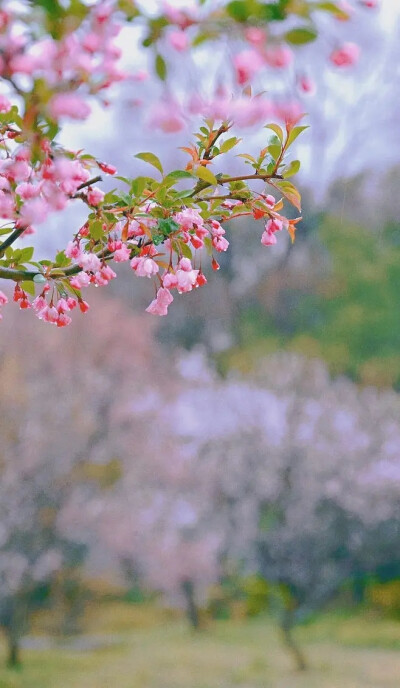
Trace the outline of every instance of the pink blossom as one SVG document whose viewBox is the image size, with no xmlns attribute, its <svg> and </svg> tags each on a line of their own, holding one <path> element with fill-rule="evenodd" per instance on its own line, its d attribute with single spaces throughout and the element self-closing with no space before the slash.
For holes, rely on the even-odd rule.
<svg viewBox="0 0 400 688">
<path fill-rule="evenodd" d="M 161 130 L 165 133 L 177 133 L 185 128 L 185 122 L 182 116 L 180 107 L 178 103 L 174 101 L 169 101 L 162 103 L 157 103 L 154 107 L 150 115 L 149 122 L 149 126 Z"/>
<path fill-rule="evenodd" d="M 238 127 L 249 127 L 257 124 L 273 114 L 273 107 L 271 101 L 264 97 L 257 97 L 253 98 L 245 97 L 240 97 L 232 101 L 230 112 L 230 116 L 234 119 L 235 123 Z"/>
<path fill-rule="evenodd" d="M 174 220 L 180 225 L 181 229 L 186 230 L 190 230 L 197 226 L 202 226 L 204 222 L 203 218 L 201 216 L 197 210 L 193 208 L 186 208 L 179 212 L 174 215 Z"/>
<path fill-rule="evenodd" d="M 9 112 L 11 109 L 11 102 L 4 95 L 0 94 L 0 112 L 3 113 Z"/>
<path fill-rule="evenodd" d="M 34 299 L 32 303 L 32 307 L 38 317 L 41 319 L 41 315 L 48 306 L 46 299 L 41 295 Z"/>
<path fill-rule="evenodd" d="M 229 243 L 225 237 L 224 238 L 225 231 L 219 222 L 215 220 L 211 221 L 212 245 L 218 252 L 223 252 L 227 250 L 229 246 Z"/>
<path fill-rule="evenodd" d="M 293 60 L 293 54 L 291 50 L 287 46 L 283 45 L 277 45 L 269 47 L 265 50 L 264 55 L 265 60 L 271 67 L 276 68 L 284 68 L 288 66 Z"/>
<path fill-rule="evenodd" d="M 101 272 L 102 271 L 96 271 L 91 277 L 91 283 L 97 286 L 107 286 L 109 281 Z"/>
<path fill-rule="evenodd" d="M 83 166 L 79 160 L 69 160 L 63 157 L 59 157 L 43 171 L 43 178 L 60 184 L 60 189 L 66 194 L 71 194 L 75 193 L 79 185 L 87 181 L 91 175 Z"/>
<path fill-rule="evenodd" d="M 303 93 L 313 95 L 316 91 L 316 86 L 315 81 L 306 75 L 301 75 L 297 80 L 297 86 L 299 90 Z"/>
<path fill-rule="evenodd" d="M 79 306 L 80 310 L 82 313 L 86 313 L 89 309 L 90 308 L 89 304 L 85 301 L 81 299 L 79 299 Z"/>
<path fill-rule="evenodd" d="M 204 247 L 204 243 L 203 239 L 196 234 L 194 235 L 189 235 L 190 241 L 194 249 L 199 249 Z"/>
<path fill-rule="evenodd" d="M 159 267 L 157 263 L 151 258 L 146 256 L 138 257 L 137 256 L 132 259 L 130 264 L 132 269 L 134 270 L 138 276 L 145 277 L 150 277 L 155 274 L 159 273 Z"/>
<path fill-rule="evenodd" d="M 70 308 L 68 302 L 65 298 L 60 298 L 57 303 L 57 309 L 59 312 L 70 311 Z"/>
<path fill-rule="evenodd" d="M 237 54 L 234 58 L 233 62 L 236 74 L 236 79 L 239 85 L 243 85 L 252 80 L 257 73 L 258 73 L 263 66 L 263 61 L 259 53 L 253 49 L 249 49 Z"/>
<path fill-rule="evenodd" d="M 130 256 L 130 251 L 129 247 L 125 244 L 122 244 L 121 248 L 116 249 L 114 253 L 114 258 L 115 262 L 123 262 L 129 260 Z"/>
<path fill-rule="evenodd" d="M 339 48 L 338 48 L 331 53 L 330 58 L 331 62 L 336 66 L 340 67 L 344 67 L 351 66 L 357 62 L 359 58 L 360 54 L 360 47 L 354 43 L 349 42 L 344 44 Z"/>
<path fill-rule="evenodd" d="M 296 100 L 291 100 L 275 105 L 275 116 L 279 119 L 283 120 L 286 124 L 290 126 L 294 126 L 301 118 L 304 113 L 301 104 Z"/>
<path fill-rule="evenodd" d="M 147 70 L 143 69 L 141 69 L 134 73 L 131 78 L 135 81 L 140 82 L 146 81 L 149 77 L 149 74 Z"/>
<path fill-rule="evenodd" d="M 41 188 L 39 185 L 36 186 L 31 183 L 27 182 L 22 182 L 17 186 L 15 190 L 18 195 L 24 200 L 31 199 L 39 195 Z"/>
<path fill-rule="evenodd" d="M 8 178 L 16 182 L 24 181 L 28 180 L 31 174 L 32 170 L 28 163 L 23 160 L 15 160 L 6 166 L 6 174 Z"/>
<path fill-rule="evenodd" d="M 80 244 L 75 241 L 69 241 L 66 248 L 64 252 L 67 257 L 71 259 L 76 260 L 78 261 L 81 257 L 82 253 L 81 249 L 79 245 Z"/>
<path fill-rule="evenodd" d="M 30 160 L 31 156 L 31 152 L 29 148 L 27 147 L 21 146 L 23 147 L 18 148 L 15 154 L 15 159 L 19 161 L 23 161 L 27 162 Z"/>
<path fill-rule="evenodd" d="M 211 223 L 211 232 L 213 236 L 223 236 L 225 233 L 225 231 L 221 225 L 217 220 L 212 220 Z"/>
<path fill-rule="evenodd" d="M 68 297 L 67 299 L 67 303 L 69 310 L 73 310 L 78 304 L 77 300 L 76 299 L 72 297 Z"/>
<path fill-rule="evenodd" d="M 89 286 L 90 282 L 90 277 L 86 272 L 82 271 L 70 279 L 70 284 L 75 288 L 80 290 L 81 288 Z"/>
<path fill-rule="evenodd" d="M 38 317 L 44 321 L 49 323 L 56 324 L 59 317 L 59 313 L 56 307 L 54 306 L 46 306 L 46 308 L 45 308 L 38 313 L 37 312 Z"/>
<path fill-rule="evenodd" d="M 141 236 L 145 235 L 145 231 L 142 225 L 145 224 L 141 218 L 142 221 L 140 225 L 136 220 L 134 220 L 129 224 L 128 231 L 128 238 L 138 237 Z"/>
<path fill-rule="evenodd" d="M 266 223 L 265 227 L 265 231 L 266 231 L 270 234 L 272 234 L 283 229 L 283 222 L 280 220 L 276 218 L 272 218 Z"/>
<path fill-rule="evenodd" d="M 96 255 L 92 253 L 82 252 L 80 256 L 79 255 L 78 265 L 84 269 L 82 270 L 95 272 L 101 269 L 101 260 Z"/>
<path fill-rule="evenodd" d="M 340 21 L 347 21 L 347 20 L 354 12 L 355 11 L 353 6 L 346 0 L 339 0 L 341 1 L 337 4 L 339 5 L 339 9 L 347 15 L 348 16 L 342 16 L 341 14 L 335 15 L 337 20 Z"/>
<path fill-rule="evenodd" d="M 276 200 L 274 196 L 270 194 L 263 196 L 263 198 L 267 206 L 272 209 L 275 205 L 276 204 Z"/>
<path fill-rule="evenodd" d="M 35 57 L 27 53 L 12 56 L 9 66 L 12 73 L 17 73 L 29 75 L 32 75 L 37 66 L 37 62 Z"/>
<path fill-rule="evenodd" d="M 63 327 L 69 325 L 72 321 L 71 317 L 66 314 L 67 313 L 61 312 L 58 316 L 56 323 L 57 327 Z"/>
<path fill-rule="evenodd" d="M 99 205 L 104 199 L 105 195 L 103 191 L 96 187 L 92 187 L 94 188 L 89 188 L 87 194 L 87 199 L 90 205 L 95 206 Z"/>
<path fill-rule="evenodd" d="M 277 240 L 275 235 L 267 232 L 268 231 L 264 231 L 261 238 L 261 243 L 266 246 L 273 245 L 277 243 Z"/>
<path fill-rule="evenodd" d="M 175 50 L 179 52 L 183 52 L 187 50 L 190 43 L 187 34 L 183 31 L 176 30 L 171 32 L 167 35 L 167 39 L 169 43 Z"/>
<path fill-rule="evenodd" d="M 87 118 L 91 111 L 89 105 L 84 101 L 82 97 L 72 93 L 60 93 L 51 98 L 48 105 L 50 116 L 56 120 L 62 117 L 68 117 L 73 119 L 82 120 Z"/>
<path fill-rule="evenodd" d="M 114 166 L 110 164 L 102 162 L 97 163 L 99 167 L 104 173 L 112 175 L 116 174 L 117 170 L 118 169 Z"/>
<path fill-rule="evenodd" d="M 8 298 L 0 289 L 0 306 L 2 306 L 8 303 Z"/>
<path fill-rule="evenodd" d="M 63 210 L 66 206 L 69 200 L 67 195 L 53 183 L 48 181 L 44 181 L 42 185 L 41 189 L 50 209 L 57 211 Z"/>
<path fill-rule="evenodd" d="M 22 206 L 20 210 L 19 220 L 22 225 L 41 224 L 46 220 L 48 213 L 48 208 L 47 204 L 45 200 L 37 197 L 26 201 Z"/>
<path fill-rule="evenodd" d="M 246 28 L 244 35 L 247 41 L 255 46 L 259 47 L 265 43 L 267 39 L 267 34 L 265 30 L 259 27 L 254 26 Z"/>
<path fill-rule="evenodd" d="M 0 190 L 0 217 L 4 219 L 9 219 L 13 216 L 14 212 L 14 203 L 11 195 L 7 194 Z"/>
<path fill-rule="evenodd" d="M 169 289 L 178 287 L 178 279 L 174 272 L 167 272 L 163 277 L 163 286 Z"/>
<path fill-rule="evenodd" d="M 82 42 L 83 47 L 89 52 L 94 53 L 101 48 L 102 40 L 101 36 L 93 32 L 89 32 L 84 38 Z"/>
<path fill-rule="evenodd" d="M 179 262 L 177 271 L 176 269 L 177 287 L 179 293 L 183 293 L 191 291 L 197 280 L 199 270 L 193 268 L 191 262 L 187 257 L 183 257 Z"/>
<path fill-rule="evenodd" d="M 172 303 L 173 297 L 169 290 L 163 287 L 158 290 L 156 297 L 150 304 L 146 309 L 148 313 L 156 315 L 163 316 L 167 315 L 168 310 L 168 306 Z"/>
<path fill-rule="evenodd" d="M 215 236 L 212 240 L 212 244 L 216 251 L 220 252 L 224 252 L 228 249 L 229 245 L 229 241 L 224 237 L 219 236 Z"/>
<path fill-rule="evenodd" d="M 108 281 L 109 281 L 116 278 L 117 276 L 114 270 L 108 265 L 103 265 L 103 266 L 100 271 L 102 277 Z"/>
<path fill-rule="evenodd" d="M 198 272 L 200 273 L 198 274 L 195 286 L 198 287 L 205 286 L 203 285 L 207 284 L 207 280 L 205 276 L 202 272 Z"/>
</svg>

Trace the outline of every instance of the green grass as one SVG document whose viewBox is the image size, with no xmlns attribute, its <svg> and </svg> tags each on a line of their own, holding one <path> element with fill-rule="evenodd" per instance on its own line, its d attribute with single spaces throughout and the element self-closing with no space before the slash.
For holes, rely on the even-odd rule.
<svg viewBox="0 0 400 688">
<path fill-rule="evenodd" d="M 324 616 L 317 621 L 297 629 L 296 635 L 310 661 L 311 669 L 303 675 L 295 672 L 290 658 L 282 647 L 279 634 L 271 621 L 266 618 L 240 622 L 219 622 L 211 624 L 208 629 L 195 634 L 189 631 L 183 621 L 173 619 L 161 621 L 155 617 L 147 627 L 136 627 L 134 606 L 100 608 L 98 615 L 91 612 L 89 632 L 99 634 L 118 633 L 117 644 L 91 651 L 51 650 L 27 650 L 23 651 L 24 667 L 19 672 L 0 668 L 0 688 L 302 688 L 400 688 L 400 624 L 366 615 L 346 618 L 339 615 Z M 2 646 L 0 661 L 4 663 L 4 646 Z M 143 610 L 138 607 L 139 618 L 143 618 Z"/>
</svg>

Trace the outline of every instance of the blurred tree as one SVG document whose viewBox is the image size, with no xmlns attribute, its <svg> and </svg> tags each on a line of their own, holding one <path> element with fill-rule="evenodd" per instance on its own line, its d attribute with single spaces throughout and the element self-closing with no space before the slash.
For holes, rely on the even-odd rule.
<svg viewBox="0 0 400 688">
<path fill-rule="evenodd" d="M 175 403 L 164 412 L 172 428 L 182 440 L 191 480 L 181 491 L 187 501 L 206 515 L 201 528 L 219 536 L 218 561 L 243 561 L 249 571 L 260 571 L 267 579 L 280 585 L 284 593 L 281 624 L 286 642 L 301 669 L 306 663 L 292 635 L 293 624 L 324 605 L 336 595 L 345 582 L 394 561 L 400 526 L 398 447 L 400 443 L 400 398 L 392 391 L 361 390 L 345 379 L 332 382 L 324 364 L 289 354 L 280 354 L 264 360 L 258 368 L 253 383 L 232 379 L 222 383 L 215 380 L 180 393 Z"/>
<path fill-rule="evenodd" d="M 38 601 L 35 592 L 38 586 L 53 580 L 59 570 L 76 566 L 83 561 L 89 545 L 93 544 L 77 505 L 107 490 L 120 476 L 120 452 L 141 435 L 131 418 L 126 421 L 126 403 L 132 403 L 136 393 L 140 396 L 140 385 L 152 374 L 157 375 L 158 367 L 149 326 L 114 302 L 99 300 L 101 320 L 90 314 L 93 327 L 88 329 L 78 320 L 62 343 L 63 353 L 60 357 L 60 332 L 55 330 L 45 333 L 36 321 L 27 328 L 18 313 L 5 324 L 6 336 L 0 347 L 0 374 L 3 382 L 0 398 L 0 621 L 6 631 L 9 645 L 9 664 L 16 665 L 19 661 L 19 640 Z M 115 317 L 120 321 L 118 332 L 114 329 Z M 34 358 L 29 353 L 31 346 L 36 351 Z"/>
</svg>

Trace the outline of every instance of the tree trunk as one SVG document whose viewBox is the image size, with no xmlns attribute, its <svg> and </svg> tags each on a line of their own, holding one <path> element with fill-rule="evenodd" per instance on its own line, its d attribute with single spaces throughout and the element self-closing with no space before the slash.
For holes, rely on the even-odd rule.
<svg viewBox="0 0 400 688">
<path fill-rule="evenodd" d="M 281 625 L 284 643 L 294 659 L 296 664 L 296 668 L 300 671 L 303 671 L 307 669 L 307 662 L 304 655 L 299 647 L 296 643 L 293 636 L 294 616 L 294 612 L 292 608 L 286 608 L 283 614 Z"/>
<path fill-rule="evenodd" d="M 188 579 L 182 581 L 181 587 L 185 598 L 186 604 L 186 610 L 187 616 L 191 625 L 193 629 L 198 630 L 200 627 L 200 623 L 198 610 L 195 602 L 194 593 L 194 585 L 192 580 Z"/>
<path fill-rule="evenodd" d="M 27 612 L 25 600 L 21 597 L 17 595 L 15 597 L 9 598 L 5 615 L 3 619 L 5 633 L 7 640 L 7 666 L 14 669 L 21 665 L 20 652 L 20 640 L 24 627 L 26 619 L 26 612 Z"/>
<path fill-rule="evenodd" d="M 15 637 L 11 633 L 7 633 L 8 646 L 7 665 L 8 667 L 13 669 L 18 668 L 21 664 L 20 658 L 20 654 L 19 639 Z"/>
</svg>

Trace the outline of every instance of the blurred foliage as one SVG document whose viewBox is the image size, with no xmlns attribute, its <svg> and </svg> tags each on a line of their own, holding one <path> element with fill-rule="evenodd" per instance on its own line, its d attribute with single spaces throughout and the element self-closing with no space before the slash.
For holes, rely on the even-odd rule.
<svg viewBox="0 0 400 688">
<path fill-rule="evenodd" d="M 400 226 L 391 222 L 376 232 L 334 217 L 325 217 L 316 232 L 308 239 L 309 269 L 303 272 L 301 281 L 291 278 L 289 266 L 284 267 L 278 275 L 269 275 L 259 287 L 257 300 L 240 312 L 237 324 L 238 346 L 220 355 L 219 365 L 223 371 L 231 367 L 246 372 L 251 369 L 255 360 L 274 349 L 285 348 L 310 356 L 325 359 L 333 374 L 346 374 L 356 381 L 381 387 L 392 386 L 400 390 Z"/>
<path fill-rule="evenodd" d="M 261 575 L 253 574 L 254 575 L 240 576 L 232 575 L 225 578 L 217 585 L 212 586 L 209 592 L 209 600 L 207 608 L 208 614 L 214 619 L 224 620 L 231 619 L 242 619 L 255 616 L 263 612 L 268 608 L 270 596 L 270 585 Z"/>
<path fill-rule="evenodd" d="M 371 605 L 386 615 L 400 620 L 400 580 L 393 580 L 383 583 L 376 583 L 369 588 L 368 593 L 368 600 Z"/>
</svg>

